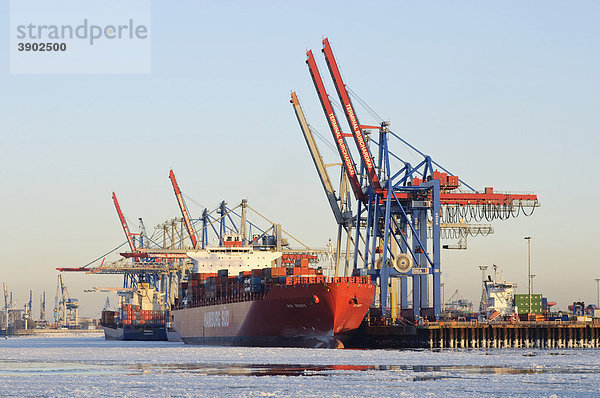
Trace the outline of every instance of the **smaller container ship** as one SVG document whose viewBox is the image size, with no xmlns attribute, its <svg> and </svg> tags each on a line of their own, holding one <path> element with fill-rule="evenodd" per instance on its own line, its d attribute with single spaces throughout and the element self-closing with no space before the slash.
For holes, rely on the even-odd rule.
<svg viewBox="0 0 600 398">
<path fill-rule="evenodd" d="M 121 298 L 120 307 L 118 311 L 103 310 L 101 317 L 101 324 L 105 333 L 105 339 L 112 340 L 167 341 L 167 335 L 166 322 L 168 314 L 164 306 L 164 294 L 151 287 L 149 283 L 143 282 L 138 282 L 136 290 L 125 290 L 118 293 Z"/>
</svg>

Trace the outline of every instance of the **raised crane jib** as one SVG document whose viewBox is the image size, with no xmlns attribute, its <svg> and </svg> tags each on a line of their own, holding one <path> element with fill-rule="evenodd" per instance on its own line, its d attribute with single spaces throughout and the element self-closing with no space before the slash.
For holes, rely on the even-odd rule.
<svg viewBox="0 0 600 398">
<path fill-rule="evenodd" d="M 291 102 L 293 106 L 302 131 L 311 155 L 327 197 L 335 217 L 338 224 L 344 224 L 346 221 L 342 213 L 332 184 L 321 155 L 305 117 L 297 96 L 295 92 L 291 92 Z"/>
<path fill-rule="evenodd" d="M 128 241 L 129 246 L 132 252 L 137 252 L 137 249 L 136 249 L 134 244 L 127 224 L 124 216 L 119 205 L 117 198 L 114 192 L 112 194 L 113 201 L 119 217 L 121 223 L 125 234 Z"/>
<path fill-rule="evenodd" d="M 381 191 L 381 184 L 378 177 L 374 162 L 368 147 L 358 119 L 343 81 L 338 67 L 334 57 L 333 52 L 327 38 L 323 40 L 323 51 L 329 70 L 334 82 L 335 87 L 343 107 L 348 122 L 351 128 L 353 137 L 359 151 L 363 163 L 366 169 L 371 186 L 377 193 Z"/>
<path fill-rule="evenodd" d="M 170 170 L 169 178 L 170 178 L 179 206 L 181 210 L 182 214 L 186 227 L 194 248 L 197 248 L 198 243 L 197 241 L 196 234 L 193 228 L 187 207 L 182 196 L 182 194 L 179 188 L 174 174 L 172 170 Z"/>
<path fill-rule="evenodd" d="M 313 55 L 311 49 L 307 53 L 307 63 L 314 84 L 325 114 L 337 148 L 350 182 L 353 191 L 355 196 L 358 200 L 364 200 L 365 196 L 361 188 L 356 169 L 349 150 L 328 96 Z"/>
</svg>

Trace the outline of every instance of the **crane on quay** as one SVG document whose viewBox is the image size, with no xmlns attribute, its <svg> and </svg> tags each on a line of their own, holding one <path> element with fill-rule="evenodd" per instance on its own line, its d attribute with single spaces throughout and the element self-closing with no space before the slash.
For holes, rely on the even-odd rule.
<svg viewBox="0 0 600 398">
<path fill-rule="evenodd" d="M 57 283 L 57 289 L 55 297 L 54 317 L 57 328 L 65 327 L 68 328 L 77 328 L 79 325 L 79 300 L 70 296 L 68 289 L 64 282 L 62 273 L 59 273 Z"/>
<path fill-rule="evenodd" d="M 200 219 L 192 219 L 173 171 L 168 174 L 183 216 L 180 220 L 176 218 L 155 227 L 157 231 L 162 231 L 163 239 L 156 241 L 146 233 L 142 218 L 139 219 L 140 233 L 132 233 L 114 191 L 112 197 L 121 226 L 126 238 L 126 242 L 84 266 L 73 268 L 60 267 L 58 271 L 76 271 L 91 274 L 123 274 L 123 288 L 114 288 L 114 291 L 132 292 L 140 282 L 149 283 L 155 290 L 166 294 L 164 303 L 167 308 L 174 303 L 178 295 L 177 286 L 188 270 L 192 269 L 194 253 L 205 250 L 211 238 L 215 239 L 220 247 L 235 244 L 249 245 L 258 250 L 271 250 L 282 251 L 283 255 L 277 262 L 289 265 L 302 258 L 312 261 L 328 256 L 326 251 L 310 249 L 287 232 L 278 224 L 268 219 L 254 209 L 244 200 L 231 209 L 224 200 L 212 212 L 205 208 Z M 130 251 L 119 253 L 123 257 L 116 261 L 104 261 L 105 256 L 128 244 Z M 248 211 L 252 211 L 268 223 L 268 227 L 262 227 L 248 219 Z M 288 241 L 283 236 L 284 232 L 307 250 L 297 250 L 288 248 Z M 201 222 L 198 234 L 194 226 L 194 222 Z M 108 288 L 95 289 L 85 291 L 103 291 Z M 239 239 L 239 242 L 228 241 L 232 238 Z M 101 264 L 93 266 L 100 258 Z M 240 218 L 237 223 L 234 217 Z"/>
<path fill-rule="evenodd" d="M 140 233 L 131 233 L 125 217 L 115 193 L 113 191 L 112 199 L 130 251 L 121 253 L 122 258 L 116 261 L 107 262 L 103 260 L 99 266 L 89 266 L 104 256 L 102 256 L 82 267 L 72 268 L 59 267 L 57 271 L 77 271 L 92 274 L 123 274 L 123 287 L 118 289 L 125 291 L 135 290 L 139 283 L 147 283 L 157 290 L 166 293 L 165 305 L 171 305 L 176 297 L 176 287 L 183 270 L 188 262 L 182 261 L 188 258 L 185 253 L 187 249 L 180 244 L 180 248 L 175 248 L 175 235 L 179 236 L 179 233 L 175 234 L 175 226 L 179 223 L 176 219 L 164 224 L 165 231 L 168 225 L 172 226 L 173 234 L 165 234 L 162 248 L 150 248 L 150 242 L 153 238 L 147 236 L 143 220 L 139 218 Z M 167 236 L 173 240 L 171 248 L 167 248 Z M 108 253 L 118 249 L 122 245 Z"/>
<path fill-rule="evenodd" d="M 424 318 L 439 318 L 441 314 L 441 248 L 466 249 L 466 236 L 485 235 L 494 232 L 490 224 L 471 224 L 471 222 L 502 220 L 522 214 L 531 215 L 539 203 L 536 194 L 497 193 L 490 186 L 479 192 L 392 131 L 385 120 L 376 125 L 361 125 L 347 87 L 343 80 L 329 41 L 325 37 L 322 51 L 351 133 L 343 133 L 311 50 L 307 51 L 307 65 L 342 163 L 342 181 L 339 197 L 335 194 L 324 163 L 313 138 L 296 93 L 292 93 L 291 101 L 338 226 L 337 259 L 336 270 L 340 271 L 338 265 L 343 230 L 346 234 L 346 272 L 369 274 L 377 281 L 380 287 L 377 300 L 383 316 L 397 318 L 397 292 L 400 291 L 401 316 L 417 320 Z M 391 150 L 397 146 L 406 147 L 421 157 L 421 161 L 415 166 Z M 458 245 L 441 245 L 442 231 L 448 237 L 460 237 Z M 346 141 L 346 137 L 352 137 L 358 154 L 359 163 L 354 162 L 352 151 Z M 409 283 L 412 288 L 412 309 L 408 301 Z M 355 200 L 346 192 L 346 183 L 350 185 Z M 370 131 L 378 131 L 378 138 L 372 137 Z M 433 300 L 432 307 L 429 302 L 430 292 Z M 371 150 L 374 143 L 376 157 Z"/>
</svg>

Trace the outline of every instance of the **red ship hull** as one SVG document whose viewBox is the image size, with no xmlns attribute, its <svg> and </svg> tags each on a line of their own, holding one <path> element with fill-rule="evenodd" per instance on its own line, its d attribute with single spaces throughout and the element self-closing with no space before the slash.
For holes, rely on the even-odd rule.
<svg viewBox="0 0 600 398">
<path fill-rule="evenodd" d="M 344 332 L 358 328 L 373 300 L 375 287 L 365 278 L 328 278 L 326 282 L 274 286 L 260 299 L 178 309 L 172 311 L 173 325 L 185 343 L 190 344 L 257 346 L 326 347 L 336 347 L 339 343 L 335 337 L 337 333 Z"/>
</svg>

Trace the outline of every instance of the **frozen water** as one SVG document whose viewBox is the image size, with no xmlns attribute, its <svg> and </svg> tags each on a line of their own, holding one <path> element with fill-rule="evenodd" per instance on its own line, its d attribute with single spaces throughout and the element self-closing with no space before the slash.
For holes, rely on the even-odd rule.
<svg viewBox="0 0 600 398">
<path fill-rule="evenodd" d="M 531 397 L 569 396 L 586 397 L 600 396 L 600 354 L 598 350 L 525 350 L 509 349 L 487 350 L 346 350 L 186 346 L 180 343 L 106 341 L 101 337 L 76 337 L 48 338 L 31 337 L 0 340 L 0 395 L 4 397 L 26 397 L 30 396 L 61 397 L 65 396 L 110 397 L 172 396 L 176 397 L 219 396 L 332 397 L 395 396 L 470 397 L 486 395 L 496 396 Z"/>
</svg>

